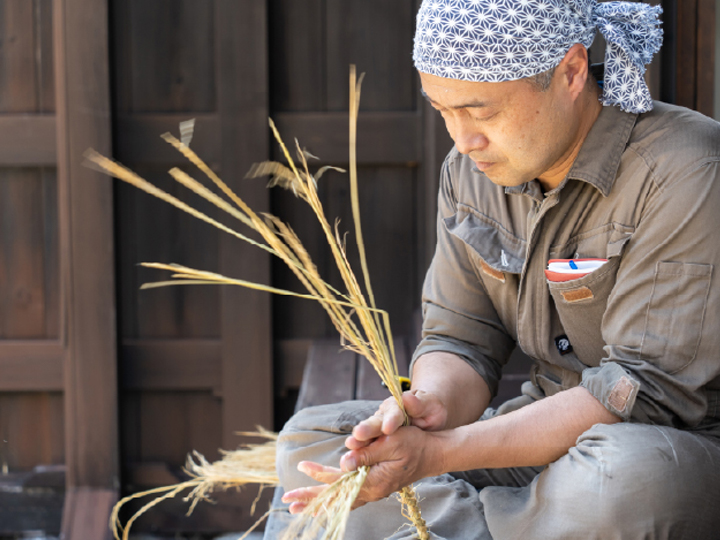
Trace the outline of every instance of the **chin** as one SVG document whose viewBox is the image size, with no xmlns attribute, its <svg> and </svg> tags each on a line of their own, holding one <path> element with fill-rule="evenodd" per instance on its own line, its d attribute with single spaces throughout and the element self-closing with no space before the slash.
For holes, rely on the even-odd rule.
<svg viewBox="0 0 720 540">
<path fill-rule="evenodd" d="M 485 176 L 492 182 L 497 185 L 505 187 L 512 187 L 520 185 L 529 181 L 525 179 L 520 179 L 506 176 L 501 174 L 484 172 Z"/>
</svg>

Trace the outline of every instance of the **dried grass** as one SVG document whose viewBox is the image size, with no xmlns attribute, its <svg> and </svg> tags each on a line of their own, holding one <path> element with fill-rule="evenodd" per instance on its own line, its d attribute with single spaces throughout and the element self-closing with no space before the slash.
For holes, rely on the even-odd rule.
<svg viewBox="0 0 720 540">
<path fill-rule="evenodd" d="M 215 491 L 223 491 L 233 488 L 240 488 L 248 484 L 259 484 L 261 488 L 275 486 L 280 483 L 275 470 L 276 445 L 277 435 L 259 427 L 257 432 L 244 432 L 240 435 L 264 438 L 269 441 L 262 444 L 249 444 L 235 451 L 222 451 L 223 458 L 210 464 L 198 451 L 188 457 L 184 470 L 192 479 L 175 485 L 161 487 L 134 494 L 119 501 L 113 509 L 110 520 L 110 526 L 116 540 L 128 540 L 131 527 L 136 520 L 150 509 L 165 500 L 177 497 L 186 490 L 191 490 L 184 500 L 190 502 L 187 515 L 191 514 L 200 501 L 210 501 L 210 494 Z M 140 508 L 128 521 L 124 527 L 120 522 L 119 513 L 123 506 L 130 501 L 152 495 L 162 494 Z"/>
<path fill-rule="evenodd" d="M 357 81 L 352 65 L 350 84 L 350 189 L 356 237 L 364 281 L 364 292 L 348 261 L 345 243 L 338 230 L 329 225 L 317 193 L 317 184 L 323 173 L 332 167 L 323 167 L 313 175 L 309 172 L 308 161 L 312 156 L 302 150 L 296 140 L 297 165 L 271 120 L 270 127 L 288 163 L 268 162 L 257 164 L 248 172 L 249 177 L 272 175 L 269 185 L 289 189 L 312 208 L 321 226 L 342 279 L 345 292 L 338 291 L 323 279 L 294 231 L 275 216 L 256 213 L 215 174 L 187 145 L 170 134 L 161 136 L 203 172 L 228 200 L 222 198 L 176 167 L 169 172 L 174 179 L 201 197 L 260 234 L 263 241 L 257 241 L 213 219 L 146 181 L 125 167 L 93 151 L 86 152 L 88 164 L 133 185 L 226 232 L 274 255 L 283 260 L 307 290 L 307 295 L 173 264 L 143 263 L 144 266 L 172 271 L 171 280 L 147 284 L 143 288 L 176 285 L 203 284 L 222 284 L 237 285 L 278 294 L 316 300 L 324 308 L 341 337 L 344 347 L 367 358 L 402 409 L 402 395 L 388 314 L 376 307 L 368 272 L 360 221 L 355 144 L 361 80 Z M 349 512 L 367 474 L 367 468 L 347 474 L 333 484 L 306 509 L 293 538 L 314 538 L 322 528 L 326 529 L 324 539 L 337 539 L 342 537 Z M 197 475 L 194 480 L 128 497 L 117 505 L 141 496 L 160 493 L 164 494 L 142 508 L 128 523 L 123 537 L 138 515 L 165 499 L 177 496 L 183 490 L 192 487 L 190 512 L 216 486 L 222 488 L 238 485 L 233 475 L 236 470 L 243 470 L 241 485 L 252 481 L 246 469 L 250 454 L 246 451 L 226 454 L 220 462 L 211 465 L 200 457 L 198 463 L 190 461 L 188 471 Z M 421 540 L 429 537 L 411 488 L 406 488 L 399 494 Z M 189 143 L 191 136 L 186 123 L 182 138 Z M 269 473 L 256 481 L 270 486 Z M 111 524 L 119 529 L 116 510 Z M 261 452 L 257 446 L 249 451 Z M 274 451 L 272 469 L 274 475 Z"/>
</svg>

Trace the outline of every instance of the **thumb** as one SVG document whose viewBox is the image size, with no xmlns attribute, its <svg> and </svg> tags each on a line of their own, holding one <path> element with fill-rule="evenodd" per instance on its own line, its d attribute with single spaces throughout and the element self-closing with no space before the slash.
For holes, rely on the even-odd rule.
<svg viewBox="0 0 720 540">
<path fill-rule="evenodd" d="M 349 472 L 354 471 L 363 466 L 371 466 L 382 460 L 376 456 L 372 455 L 367 446 L 363 448 L 349 451 L 342 456 L 340 462 L 340 467 L 343 472 Z"/>
<path fill-rule="evenodd" d="M 422 390 L 414 390 L 403 393 L 403 402 L 407 415 L 413 418 L 422 418 L 427 414 L 428 402 L 431 395 Z"/>
</svg>

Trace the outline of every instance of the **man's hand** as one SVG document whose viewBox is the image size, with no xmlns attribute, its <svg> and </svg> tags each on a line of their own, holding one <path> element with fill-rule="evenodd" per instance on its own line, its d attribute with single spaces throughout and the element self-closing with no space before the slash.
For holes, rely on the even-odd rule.
<svg viewBox="0 0 720 540">
<path fill-rule="evenodd" d="M 377 412 L 371 417 L 358 424 L 353 430 L 352 434 L 346 441 L 346 447 L 351 450 L 355 450 L 365 447 L 379 437 L 393 434 L 405 423 L 405 416 L 394 398 L 390 397 L 383 402 Z M 403 403 L 411 425 L 427 431 L 438 431 L 444 429 L 447 421 L 447 411 L 445 405 L 436 395 L 420 390 L 412 390 L 402 394 Z"/>
<path fill-rule="evenodd" d="M 365 465 L 371 466 L 369 474 L 352 508 L 357 508 L 367 503 L 382 499 L 410 484 L 425 477 L 438 474 L 442 468 L 442 453 L 439 446 L 431 435 L 415 427 L 402 427 L 389 436 L 382 435 L 370 444 L 345 454 L 341 460 L 341 469 L 323 466 L 313 462 L 300 462 L 298 469 L 314 479 L 327 484 L 339 479 L 343 472 L 348 472 Z M 290 504 L 290 512 L 294 514 L 302 511 L 312 500 L 326 489 L 327 485 L 298 488 L 283 495 L 283 501 Z"/>
</svg>

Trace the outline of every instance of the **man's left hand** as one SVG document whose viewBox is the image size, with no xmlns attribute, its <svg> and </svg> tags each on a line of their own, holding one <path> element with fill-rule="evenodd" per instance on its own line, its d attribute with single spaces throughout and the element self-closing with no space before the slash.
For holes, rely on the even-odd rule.
<svg viewBox="0 0 720 540">
<path fill-rule="evenodd" d="M 410 484 L 428 476 L 432 476 L 442 472 L 442 456 L 438 444 L 439 440 L 431 434 L 415 427 L 402 427 L 390 436 L 381 436 L 367 446 L 349 451 L 341 459 L 341 469 L 306 461 L 298 464 L 298 469 L 312 478 L 324 484 L 329 484 L 339 479 L 342 474 L 366 465 L 371 467 L 362 489 L 354 503 L 353 508 L 382 499 Z M 297 488 L 284 494 L 283 502 L 290 503 L 290 512 L 294 514 L 302 511 L 312 500 L 326 489 L 326 485 Z"/>
</svg>

